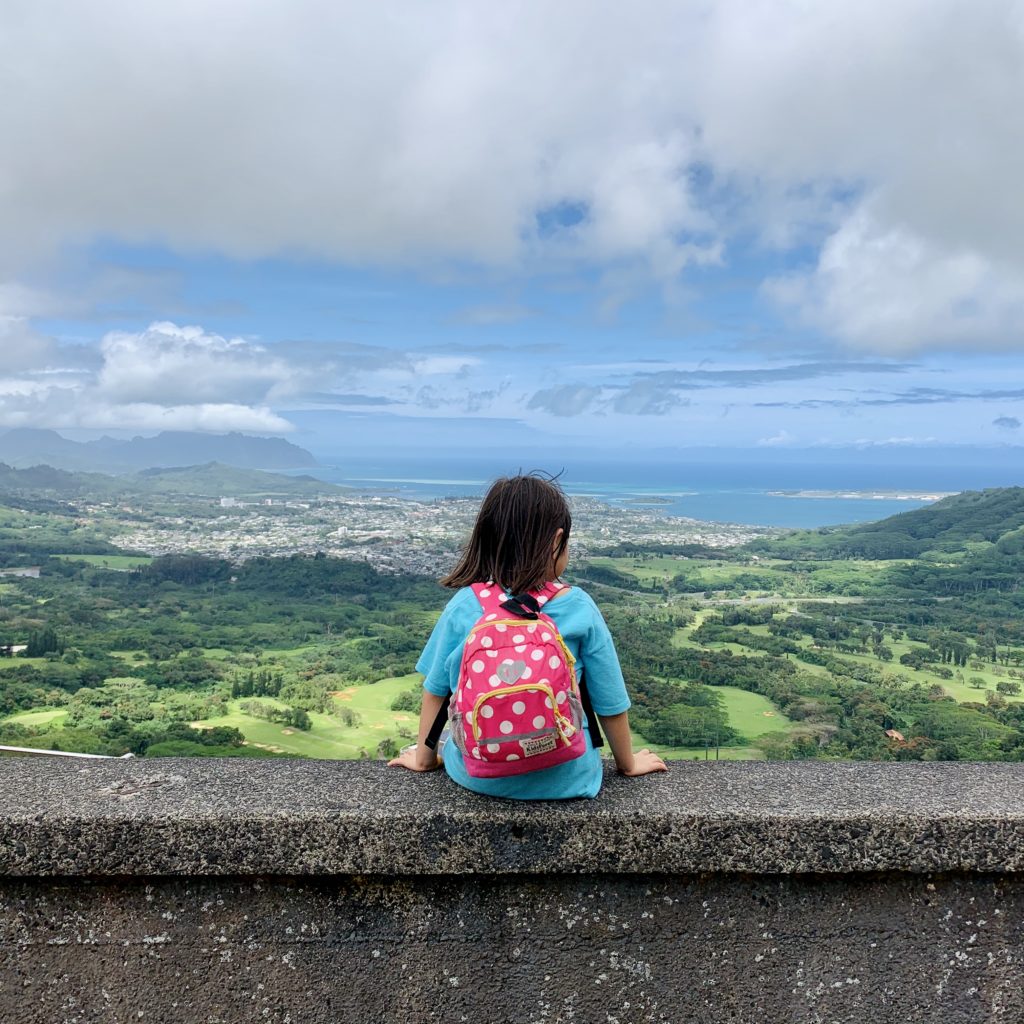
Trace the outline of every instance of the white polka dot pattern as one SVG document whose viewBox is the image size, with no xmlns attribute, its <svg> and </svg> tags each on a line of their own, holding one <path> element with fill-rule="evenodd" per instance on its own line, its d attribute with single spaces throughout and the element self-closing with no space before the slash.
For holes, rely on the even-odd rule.
<svg viewBox="0 0 1024 1024">
<path fill-rule="evenodd" d="M 586 749 L 581 729 L 572 730 L 560 743 L 552 723 L 561 724 L 561 715 L 578 724 L 579 707 L 568 700 L 572 682 L 571 660 L 565 653 L 553 621 L 543 612 L 533 621 L 526 621 L 499 607 L 503 592 L 498 584 L 491 582 L 475 589 L 485 606 L 463 648 L 465 655 L 453 704 L 453 727 L 461 730 L 459 749 L 465 753 L 466 767 L 471 775 L 487 777 L 509 776 L 530 768 L 544 768 L 578 756 Z M 537 599 L 542 605 L 563 587 L 552 583 Z M 517 768 L 506 762 L 523 761 Z"/>
</svg>

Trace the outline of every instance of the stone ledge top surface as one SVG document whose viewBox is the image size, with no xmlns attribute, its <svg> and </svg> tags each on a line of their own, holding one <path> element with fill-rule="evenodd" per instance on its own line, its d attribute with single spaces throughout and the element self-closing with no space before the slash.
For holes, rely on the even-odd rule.
<svg viewBox="0 0 1024 1024">
<path fill-rule="evenodd" d="M 534 803 L 495 800 L 463 791 L 440 772 L 414 776 L 377 762 L 205 759 L 163 759 L 74 763 L 40 758 L 2 758 L 0 762 L 0 874 L 20 876 L 149 875 L 567 873 L 837 873 L 884 871 L 1024 872 L 1024 765 L 947 763 L 675 762 L 667 774 L 632 780 L 610 773 L 596 800 Z"/>
</svg>

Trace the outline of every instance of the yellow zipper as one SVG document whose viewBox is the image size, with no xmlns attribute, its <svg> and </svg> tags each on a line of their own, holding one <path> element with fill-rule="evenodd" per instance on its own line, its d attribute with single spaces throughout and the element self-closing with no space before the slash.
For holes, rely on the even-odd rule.
<svg viewBox="0 0 1024 1024">
<path fill-rule="evenodd" d="M 553 622 L 551 626 L 554 632 L 554 636 L 564 653 L 567 663 L 571 669 L 576 665 L 576 659 L 569 650 L 562 636 Z M 526 628 L 524 623 L 530 624 L 533 620 L 513 619 L 498 619 L 485 622 L 478 628 L 501 625 L 518 626 L 521 628 Z M 475 638 L 476 633 L 475 629 L 471 635 Z M 547 625 L 547 623 L 538 623 L 538 625 Z M 467 638 L 466 645 L 471 641 Z"/>
<path fill-rule="evenodd" d="M 571 723 L 559 710 L 553 691 L 549 685 L 540 683 L 528 683 L 505 687 L 500 690 L 494 690 L 480 694 L 474 703 L 472 728 L 475 743 L 480 745 L 479 710 L 484 702 L 494 697 L 531 690 L 545 692 L 550 702 L 556 722 L 562 720 L 571 725 Z M 562 729 L 558 728 L 558 734 L 567 747 L 572 742 L 563 734 Z"/>
</svg>

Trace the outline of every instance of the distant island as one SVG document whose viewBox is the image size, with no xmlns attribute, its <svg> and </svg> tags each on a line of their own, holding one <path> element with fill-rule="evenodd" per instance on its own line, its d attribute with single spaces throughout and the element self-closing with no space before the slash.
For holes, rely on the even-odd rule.
<svg viewBox="0 0 1024 1024">
<path fill-rule="evenodd" d="M 631 505 L 673 505 L 674 499 L 668 497 L 657 495 L 636 495 L 622 500 L 620 504 Z"/>
</svg>

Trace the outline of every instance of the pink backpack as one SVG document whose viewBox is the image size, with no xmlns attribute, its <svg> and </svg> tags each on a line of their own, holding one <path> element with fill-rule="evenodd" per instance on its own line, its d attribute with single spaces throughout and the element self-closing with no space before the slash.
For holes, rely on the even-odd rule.
<svg viewBox="0 0 1024 1024">
<path fill-rule="evenodd" d="M 575 671 L 575 661 L 552 619 L 540 609 L 565 586 L 551 581 L 540 590 L 510 598 L 495 584 L 473 584 L 473 589 L 484 610 L 464 644 L 459 677 L 450 712 L 451 737 L 462 754 L 468 774 L 475 777 L 505 777 L 547 768 L 580 757 L 586 751 L 580 690 Z"/>
</svg>

